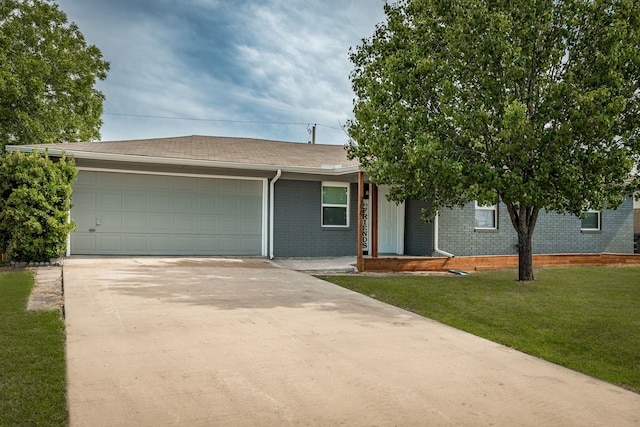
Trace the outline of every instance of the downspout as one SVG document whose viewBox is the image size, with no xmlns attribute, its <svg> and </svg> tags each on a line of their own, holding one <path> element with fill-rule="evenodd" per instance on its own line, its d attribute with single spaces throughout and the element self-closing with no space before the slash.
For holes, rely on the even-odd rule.
<svg viewBox="0 0 640 427">
<path fill-rule="evenodd" d="M 451 258 L 455 257 L 456 256 L 452 254 L 443 250 L 439 249 L 439 211 L 436 211 L 436 213 L 434 223 L 434 252 L 445 256 Z"/>
<path fill-rule="evenodd" d="M 278 181 L 282 174 L 282 170 L 278 169 L 275 176 L 270 183 L 269 198 L 270 196 L 269 203 L 269 258 L 272 259 L 274 258 L 274 202 L 274 195 L 275 183 Z"/>
</svg>

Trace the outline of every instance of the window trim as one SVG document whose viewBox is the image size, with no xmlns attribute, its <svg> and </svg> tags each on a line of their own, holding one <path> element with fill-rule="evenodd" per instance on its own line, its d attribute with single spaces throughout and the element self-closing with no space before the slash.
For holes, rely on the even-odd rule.
<svg viewBox="0 0 640 427">
<path fill-rule="evenodd" d="M 498 215 L 499 211 L 497 203 L 493 205 L 479 205 L 476 199 L 474 202 L 474 230 L 498 230 L 498 219 L 499 219 Z M 479 210 L 484 211 L 492 211 L 494 219 L 494 227 L 478 227 L 476 221 L 475 212 Z"/>
<path fill-rule="evenodd" d="M 602 229 L 602 211 L 598 210 L 589 209 L 583 211 L 583 214 L 588 214 L 593 213 L 597 214 L 597 228 L 585 228 L 584 225 L 584 218 L 581 218 L 581 231 L 592 232 L 601 231 Z"/>
<path fill-rule="evenodd" d="M 349 228 L 350 224 L 350 183 L 346 182 L 322 181 L 321 184 L 321 190 L 320 194 L 321 200 L 321 226 L 324 228 L 328 228 L 332 229 L 339 228 Z M 346 209 L 346 225 L 324 225 L 324 207 L 337 207 Z M 338 204 L 324 203 L 324 187 L 339 187 L 346 188 L 346 193 L 347 201 L 346 205 L 342 204 Z"/>
</svg>

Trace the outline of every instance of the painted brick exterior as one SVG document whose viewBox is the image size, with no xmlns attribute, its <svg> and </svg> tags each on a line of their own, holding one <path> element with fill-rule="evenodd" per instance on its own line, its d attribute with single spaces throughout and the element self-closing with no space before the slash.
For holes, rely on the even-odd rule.
<svg viewBox="0 0 640 427">
<path fill-rule="evenodd" d="M 321 199 L 322 183 L 318 181 L 298 181 L 282 179 L 275 183 L 274 220 L 274 257 L 316 257 L 355 256 L 357 249 L 357 184 L 351 184 L 349 191 L 350 200 L 349 228 L 327 228 L 321 226 Z"/>
<path fill-rule="evenodd" d="M 275 257 L 314 257 L 355 256 L 357 251 L 357 184 L 350 184 L 349 228 L 327 228 L 321 226 L 321 181 L 279 180 L 275 185 L 274 252 Z M 537 254 L 570 253 L 633 253 L 633 238 L 634 226 L 633 201 L 629 197 L 616 211 L 603 211 L 601 230 L 596 232 L 581 232 L 581 220 L 570 215 L 541 212 L 533 238 L 533 251 Z M 439 245 L 441 249 L 459 256 L 482 255 L 517 255 L 517 235 L 511 224 L 507 209 L 502 203 L 498 208 L 498 230 L 474 230 L 475 207 L 471 202 L 463 208 L 441 209 L 439 221 Z M 416 256 L 433 256 L 434 231 L 433 224 L 425 224 L 420 220 L 421 209 L 428 205 L 411 199 L 405 203 L 405 254 Z"/>
<path fill-rule="evenodd" d="M 570 253 L 633 253 L 633 202 L 629 197 L 616 211 L 603 211 L 601 231 L 595 232 L 581 232 L 581 220 L 570 215 L 541 212 L 536 227 L 533 238 L 533 252 L 537 254 Z M 511 224 L 507 209 L 502 203 L 499 207 L 498 220 L 498 230 L 474 230 L 474 206 L 472 202 L 463 208 L 445 209 L 440 211 L 439 245 L 441 249 L 459 256 L 472 255 L 502 255 L 517 254 L 517 235 Z"/>
<path fill-rule="evenodd" d="M 433 224 L 425 224 L 421 219 L 421 210 L 429 205 L 428 204 L 413 200 L 408 200 L 405 204 L 405 254 L 416 256 L 431 256 L 433 249 Z"/>
</svg>

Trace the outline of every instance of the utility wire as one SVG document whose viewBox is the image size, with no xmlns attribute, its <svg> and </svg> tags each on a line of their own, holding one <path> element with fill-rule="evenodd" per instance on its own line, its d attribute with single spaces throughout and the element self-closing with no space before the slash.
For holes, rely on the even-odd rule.
<svg viewBox="0 0 640 427">
<path fill-rule="evenodd" d="M 207 119 L 183 117 L 167 116 L 147 115 L 135 114 L 117 113 L 105 112 L 102 114 L 114 116 L 129 117 L 148 118 L 155 119 L 176 120 L 193 121 L 216 122 L 234 123 L 257 124 L 293 125 L 300 125 L 309 126 L 310 122 L 286 122 L 264 121 L 240 120 L 218 119 Z M 320 124 L 315 124 L 318 126 L 338 130 L 342 130 L 341 128 Z"/>
</svg>

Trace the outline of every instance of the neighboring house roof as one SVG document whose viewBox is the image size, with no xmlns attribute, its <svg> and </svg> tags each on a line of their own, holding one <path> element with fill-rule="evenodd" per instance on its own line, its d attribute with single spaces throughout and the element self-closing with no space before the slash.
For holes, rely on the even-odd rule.
<svg viewBox="0 0 640 427">
<path fill-rule="evenodd" d="M 138 140 L 70 143 L 66 144 L 47 144 L 16 146 L 7 146 L 7 150 L 31 151 L 35 149 L 39 151 L 47 150 L 52 155 L 60 155 L 63 151 L 68 155 L 80 159 L 111 160 L 152 163 L 211 166 L 242 169 L 269 170 L 283 169 L 282 171 L 331 174 L 352 173 L 360 169 L 357 159 L 349 160 L 344 146 L 300 143 L 246 138 L 203 136 L 188 136 Z"/>
</svg>

